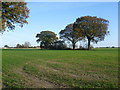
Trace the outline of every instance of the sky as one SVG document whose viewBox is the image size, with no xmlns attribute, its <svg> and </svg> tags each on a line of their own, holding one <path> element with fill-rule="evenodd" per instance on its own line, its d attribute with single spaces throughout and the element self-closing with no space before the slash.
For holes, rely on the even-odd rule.
<svg viewBox="0 0 120 90">
<path fill-rule="evenodd" d="M 40 44 L 36 42 L 37 38 L 35 37 L 37 33 L 41 32 L 42 31 L 49 30 L 55 32 L 59 37 L 59 34 L 60 30 L 64 29 L 66 26 L 67 25 L 75 22 L 78 17 L 85 16 L 95 16 L 109 20 L 110 24 L 109 22 L 108 30 L 110 31 L 110 35 L 106 36 L 105 40 L 97 43 L 98 44 L 93 44 L 94 47 L 105 47 L 118 46 L 118 3 L 116 2 L 27 2 L 27 5 L 30 10 L 30 16 L 27 20 L 28 22 L 29 23 L 23 26 L 25 27 L 21 28 L 17 26 L 15 30 L 14 31 L 4 32 L 1 36 L 0 40 L 2 40 L 2 42 L 1 46 L 7 45 L 11 47 L 17 46 L 15 45 L 18 44 L 22 44 L 26 41 L 28 41 L 30 42 L 32 46 L 37 46 Z"/>
</svg>

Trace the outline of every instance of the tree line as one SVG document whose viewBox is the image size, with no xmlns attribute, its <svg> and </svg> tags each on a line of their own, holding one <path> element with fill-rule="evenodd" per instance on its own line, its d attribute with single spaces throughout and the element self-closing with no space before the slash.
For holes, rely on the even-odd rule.
<svg viewBox="0 0 120 90">
<path fill-rule="evenodd" d="M 21 44 L 16 44 L 16 46 L 14 47 L 9 47 L 8 45 L 4 45 L 5 48 L 33 48 L 30 43 L 31 42 L 26 41 L 25 43 Z"/>
<path fill-rule="evenodd" d="M 36 35 L 37 41 L 39 44 L 40 42 L 40 47 L 46 49 L 65 49 L 67 47 L 65 43 L 65 41 L 68 41 L 72 43 L 72 48 L 75 49 L 76 43 L 79 41 L 83 40 L 87 40 L 88 44 L 87 45 L 87 49 L 90 50 L 91 42 L 98 43 L 96 42 L 103 41 L 105 37 L 105 36 L 109 34 L 108 27 L 109 21 L 105 19 L 96 17 L 97 16 L 83 16 L 79 18 L 77 18 L 75 22 L 66 26 L 64 30 L 62 30 L 59 32 L 60 38 L 57 37 L 57 33 L 56 35 L 54 32 L 46 30 L 41 32 Z"/>
<path fill-rule="evenodd" d="M 109 21 L 105 19 L 96 17 L 97 16 L 84 16 L 77 18 L 76 21 L 71 24 L 67 25 L 63 31 L 62 29 L 59 33 L 60 37 L 59 39 L 56 34 L 54 32 L 50 31 L 43 31 L 39 33 L 36 35 L 37 41 L 40 45 L 41 48 L 50 49 L 58 49 L 59 46 L 59 49 L 65 49 L 67 45 L 66 46 L 66 41 L 68 41 L 72 43 L 72 48 L 75 49 L 76 43 L 79 41 L 83 40 L 87 40 L 88 43 L 87 46 L 88 51 L 90 48 L 91 42 L 97 43 L 98 42 L 104 40 L 105 36 L 109 34 L 108 27 Z M 8 31 L 10 30 L 14 30 L 16 26 L 16 25 L 20 25 L 18 26 L 23 27 L 23 25 L 28 23 L 27 20 L 28 16 L 29 18 L 29 13 L 30 11 L 27 6 L 27 3 L 23 1 L 24 2 L 2 2 L 2 8 L 0 8 L 0 21 L 2 22 L 0 26 L 0 32 Z M 18 46 L 20 46 L 19 44 Z"/>
</svg>

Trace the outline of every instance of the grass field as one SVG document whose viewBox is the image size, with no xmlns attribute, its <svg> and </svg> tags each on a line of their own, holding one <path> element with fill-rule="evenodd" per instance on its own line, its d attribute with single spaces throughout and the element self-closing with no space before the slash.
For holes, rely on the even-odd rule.
<svg viewBox="0 0 120 90">
<path fill-rule="evenodd" d="M 90 51 L 84 50 L 36 50 L 32 49 L 28 50 L 27 49 L 21 50 L 23 49 L 16 50 L 18 49 L 11 50 L 9 49 L 3 50 L 2 56 L 3 60 L 2 59 L 3 81 L 3 87 L 25 88 L 63 88 L 63 87 L 67 88 L 71 87 L 86 88 L 101 88 L 99 87 L 106 88 L 116 88 L 118 85 L 118 49 L 116 48 L 107 48 L 103 49 L 103 48 L 94 49 Z"/>
</svg>

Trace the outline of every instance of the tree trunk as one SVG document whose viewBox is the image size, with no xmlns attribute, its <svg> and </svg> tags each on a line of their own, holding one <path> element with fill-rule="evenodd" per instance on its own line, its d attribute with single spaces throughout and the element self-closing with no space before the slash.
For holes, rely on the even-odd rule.
<svg viewBox="0 0 120 90">
<path fill-rule="evenodd" d="M 73 50 L 75 50 L 75 44 L 76 43 L 72 42 Z"/>
<path fill-rule="evenodd" d="M 73 51 L 75 48 L 75 44 L 73 44 Z"/>
<path fill-rule="evenodd" d="M 90 43 L 91 39 L 89 37 L 88 39 L 88 50 L 90 50 Z"/>
</svg>

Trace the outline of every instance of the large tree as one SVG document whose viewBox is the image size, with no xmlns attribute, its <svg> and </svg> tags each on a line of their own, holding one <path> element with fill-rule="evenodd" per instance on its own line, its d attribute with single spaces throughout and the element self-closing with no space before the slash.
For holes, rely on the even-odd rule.
<svg viewBox="0 0 120 90">
<path fill-rule="evenodd" d="M 0 29 L 0 33 L 1 31 L 10 30 L 14 30 L 16 25 L 16 24 L 20 26 L 21 27 L 23 27 L 23 24 L 27 24 L 28 23 L 26 19 L 29 17 L 29 9 L 27 7 L 27 3 L 23 1 L 21 2 L 2 2 L 2 7 L 0 11 L 2 11 L 2 17 L 1 15 L 2 19 L 1 18 L 0 20 L 2 20 L 2 28 Z"/>
<path fill-rule="evenodd" d="M 72 44 L 73 49 L 75 49 L 76 44 L 79 40 L 83 39 L 83 38 L 78 32 L 73 30 L 73 24 L 70 24 L 66 26 L 64 30 L 62 30 L 59 32 L 61 40 L 62 39 L 67 40 L 71 42 Z"/>
<path fill-rule="evenodd" d="M 39 33 L 36 35 L 36 38 L 38 38 L 37 40 L 38 44 L 40 41 L 40 47 L 43 48 L 47 49 L 58 39 L 55 33 L 51 31 L 43 31 Z"/>
<path fill-rule="evenodd" d="M 76 31 L 82 34 L 82 36 L 86 37 L 88 41 L 88 51 L 90 48 L 90 44 L 91 40 L 92 42 L 96 42 L 96 44 L 99 40 L 100 41 L 104 40 L 105 36 L 109 33 L 108 28 L 109 21 L 105 19 L 101 18 L 99 18 L 95 16 L 91 17 L 93 16 L 82 16 L 84 17 L 77 18 L 76 21 L 73 26 L 75 31 Z"/>
</svg>

